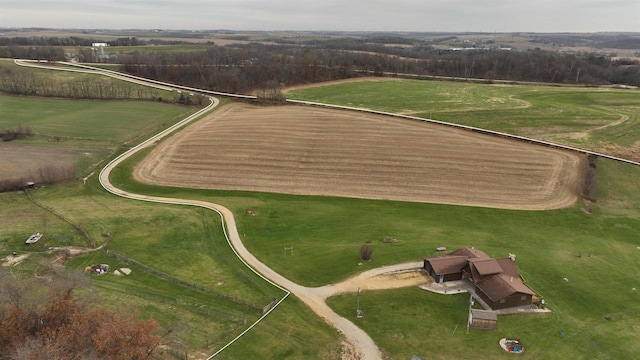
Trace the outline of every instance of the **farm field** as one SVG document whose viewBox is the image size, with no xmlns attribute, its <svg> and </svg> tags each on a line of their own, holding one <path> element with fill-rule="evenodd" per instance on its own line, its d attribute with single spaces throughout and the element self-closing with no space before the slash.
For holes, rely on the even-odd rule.
<svg viewBox="0 0 640 360">
<path fill-rule="evenodd" d="M 116 178 L 127 190 L 171 197 L 207 199 L 228 205 L 234 212 L 245 243 L 252 253 L 280 273 L 302 284 L 316 286 L 335 282 L 367 269 L 419 259 L 435 253 L 435 247 L 445 245 L 451 249 L 464 246 L 475 246 L 498 258 L 514 251 L 518 256 L 519 270 L 530 286 L 545 298 L 553 313 L 539 316 L 516 315 L 500 317 L 499 332 L 474 331 L 467 337 L 462 331 L 468 305 L 467 296 L 438 296 L 415 289 L 363 293 L 361 305 L 366 315 L 363 323 L 354 318 L 355 295 L 344 295 L 328 301 L 340 314 L 362 326 L 393 360 L 416 354 L 438 358 L 464 358 L 472 354 L 481 358 L 505 357 L 496 345 L 499 337 L 518 336 L 528 343 L 527 358 L 560 359 L 570 355 L 578 359 L 600 357 L 630 358 L 639 349 L 635 346 L 617 347 L 619 340 L 636 345 L 637 333 L 633 324 L 639 312 L 632 304 L 637 300 L 638 255 L 640 220 L 640 168 L 611 161 L 600 161 L 598 165 L 600 196 L 591 215 L 582 211 L 581 204 L 569 208 L 550 211 L 519 211 L 472 207 L 327 197 L 317 197 L 245 192 L 210 191 L 169 188 L 154 188 L 124 181 L 134 162 L 122 169 Z M 368 240 L 374 249 L 373 261 L 358 265 L 358 247 Z M 295 256 L 283 255 L 282 248 L 294 245 Z M 393 243 L 384 243 L 386 235 L 398 240 Z M 256 215 L 247 215 L 246 209 L 253 209 Z M 428 341 L 424 341 L 424 334 L 431 334 Z M 605 315 L 614 320 L 604 320 Z"/>
<path fill-rule="evenodd" d="M 137 167 L 134 174 L 138 180 L 157 185 L 331 196 L 441 203 L 488 207 L 535 210 L 561 208 L 572 205 L 581 190 L 585 162 L 583 157 L 572 153 L 415 121 L 354 112 L 298 106 L 261 107 L 232 103 L 165 142 Z"/>
<path fill-rule="evenodd" d="M 0 95 L 0 106 L 4 115 L 0 119 L 0 131 L 14 129 L 20 126 L 29 127 L 35 133 L 33 137 L 0 144 L 0 150 L 3 155 L 0 159 L 0 180 L 15 178 L 37 176 L 40 168 L 44 166 L 62 167 L 72 165 L 80 177 L 88 174 L 95 166 L 120 147 L 138 141 L 142 138 L 170 125 L 194 111 L 194 107 L 136 101 L 121 101 L 115 102 L 83 100 L 69 100 L 45 98 L 36 98 Z"/>
<path fill-rule="evenodd" d="M 640 91 L 606 88 L 562 87 L 522 85 L 494 85 L 457 82 L 386 79 L 371 79 L 367 81 L 348 81 L 308 87 L 301 89 L 293 88 L 287 92 L 287 98 L 372 109 L 427 118 L 545 140 L 596 151 L 640 161 Z"/>
<path fill-rule="evenodd" d="M 200 190 L 149 186 L 135 182 L 129 177 L 139 156 L 111 177 L 115 184 L 136 192 L 183 198 L 194 198 L 224 204 L 234 211 L 244 242 L 256 256 L 287 277 L 306 285 L 328 284 L 373 267 L 415 260 L 434 253 L 435 246 L 475 246 L 496 257 L 516 252 L 520 270 L 530 286 L 544 296 L 553 312 L 547 317 L 512 316 L 501 318 L 498 333 L 473 332 L 465 339 L 455 325 L 464 322 L 468 305 L 466 297 L 440 298 L 416 289 L 366 293 L 362 303 L 366 316 L 362 326 L 393 360 L 416 354 L 434 358 L 459 358 L 469 354 L 459 346 L 474 348 L 473 357 L 497 358 L 497 340 L 504 335 L 520 336 L 527 347 L 526 358 L 631 358 L 638 352 L 637 303 L 638 256 L 640 220 L 640 169 L 609 161 L 598 161 L 598 200 L 589 214 L 581 200 L 566 208 L 549 211 L 531 211 L 324 196 L 307 196 L 245 191 Z M 88 182 L 49 187 L 35 191 L 33 196 L 84 225 L 92 236 L 102 240 L 105 229 L 110 231 L 109 248 L 185 280 L 201 282 L 209 288 L 231 287 L 234 294 L 258 301 L 275 293 L 246 274 L 231 274 L 240 268 L 222 243 L 215 217 L 204 212 L 116 199 L 101 190 L 92 176 Z M 219 336 L 229 339 L 233 322 L 221 322 L 211 328 L 212 316 L 200 314 L 195 308 L 209 309 L 217 305 L 190 291 L 151 277 L 134 268 L 134 278 L 96 278 L 113 307 L 124 302 L 141 306 L 144 315 L 154 315 L 167 327 L 185 315 L 191 319 L 178 339 L 194 349 L 189 354 L 204 355 L 200 348 Z M 289 299 L 244 339 L 227 350 L 220 358 L 338 358 L 340 337 L 295 299 Z M 21 233 L 46 224 L 60 233 L 44 244 L 82 244 L 82 237 L 69 235 L 74 230 L 26 202 L 23 195 L 1 195 L 8 207 L 0 207 L 3 256 L 24 246 Z M 329 300 L 335 309 L 353 321 L 354 295 L 346 295 Z M 374 248 L 373 261 L 358 265 L 358 247 L 369 240 Z M 103 253 L 73 259 L 68 265 L 79 268 L 105 260 Z M 216 316 L 241 319 L 243 311 L 230 309 Z M 295 256 L 283 256 L 285 246 L 295 246 Z M 46 256 L 42 249 L 33 248 L 33 258 Z M 14 218 L 13 209 L 21 208 L 25 218 Z M 229 278 L 222 286 L 215 282 L 222 273 Z M 25 263 L 23 268 L 26 274 L 38 265 Z M 398 241 L 388 244 L 381 240 L 390 235 Z"/>
</svg>

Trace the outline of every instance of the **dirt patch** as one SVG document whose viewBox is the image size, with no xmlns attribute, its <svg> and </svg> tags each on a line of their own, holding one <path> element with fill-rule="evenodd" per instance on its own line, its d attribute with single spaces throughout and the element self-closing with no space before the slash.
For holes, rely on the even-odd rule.
<svg viewBox="0 0 640 360">
<path fill-rule="evenodd" d="M 360 360 L 361 356 L 358 352 L 353 345 L 345 341 L 342 341 L 341 345 L 342 347 L 341 360 Z"/>
<path fill-rule="evenodd" d="M 610 142 L 606 142 L 602 143 L 601 148 L 596 151 L 613 156 L 638 162 L 640 162 L 640 140 L 629 147 L 623 147 L 614 143 Z"/>
<path fill-rule="evenodd" d="M 292 106 L 257 107 L 233 102 L 162 143 L 134 169 L 135 179 L 152 184 L 213 189 L 258 191 L 310 195 L 319 195 L 439 203 L 515 209 L 539 210 L 560 208 L 572 205 L 578 197 L 584 159 L 574 153 L 422 122 L 371 114 L 314 107 Z"/>
<path fill-rule="evenodd" d="M 10 255 L 3 258 L 2 266 L 14 266 L 19 264 L 23 261 L 27 259 L 29 256 L 29 254 L 24 254 L 20 255 Z"/>
<path fill-rule="evenodd" d="M 40 177 L 37 169 L 49 167 L 67 167 L 74 164 L 75 156 L 75 152 L 71 150 L 53 147 L 47 147 L 23 145 L 4 143 L 0 143 L 0 175 L 0 181 L 14 179 L 36 179 Z"/>
<path fill-rule="evenodd" d="M 355 293 L 359 289 L 363 291 L 370 290 L 381 290 L 403 288 L 428 284 L 434 280 L 421 269 L 416 270 L 391 273 L 377 275 L 372 277 L 368 277 L 359 275 L 348 280 L 334 285 L 333 288 L 336 294 L 347 293 Z"/>
</svg>

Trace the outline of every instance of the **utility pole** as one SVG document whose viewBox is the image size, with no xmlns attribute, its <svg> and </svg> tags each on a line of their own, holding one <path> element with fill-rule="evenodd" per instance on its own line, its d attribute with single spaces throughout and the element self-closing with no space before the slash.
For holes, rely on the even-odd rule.
<svg viewBox="0 0 640 360">
<path fill-rule="evenodd" d="M 469 306 L 468 319 L 467 323 L 466 334 L 469 334 L 470 325 L 472 321 L 472 313 L 471 311 L 474 304 L 474 301 L 472 293 L 470 296 Z"/>
</svg>

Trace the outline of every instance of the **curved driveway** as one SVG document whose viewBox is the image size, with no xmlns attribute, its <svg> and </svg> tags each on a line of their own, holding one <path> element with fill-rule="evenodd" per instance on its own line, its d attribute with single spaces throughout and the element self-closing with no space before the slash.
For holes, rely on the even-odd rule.
<svg viewBox="0 0 640 360">
<path fill-rule="evenodd" d="M 211 104 L 206 108 L 162 132 L 154 136 L 111 161 L 100 173 L 99 180 L 102 186 L 108 191 L 116 195 L 132 199 L 169 204 L 192 205 L 214 210 L 220 214 L 224 220 L 225 230 L 228 240 L 238 256 L 249 266 L 280 287 L 287 290 L 299 298 L 315 312 L 344 335 L 360 354 L 361 359 L 382 359 L 380 352 L 371 338 L 361 329 L 348 320 L 335 313 L 324 301 L 327 297 L 333 295 L 329 288 L 310 288 L 302 286 L 287 279 L 260 261 L 246 249 L 239 236 L 233 214 L 230 210 L 221 205 L 202 201 L 157 197 L 132 193 L 119 189 L 110 182 L 109 175 L 115 167 L 137 152 L 148 147 L 169 134 L 175 129 L 184 125 L 196 118 L 203 113 L 218 105 L 218 99 L 211 98 Z"/>
<path fill-rule="evenodd" d="M 217 355 L 247 332 L 281 303 L 291 293 L 298 297 L 318 315 L 339 331 L 355 349 L 358 357 L 363 360 L 382 360 L 382 354 L 371 338 L 361 329 L 347 319 L 336 314 L 325 302 L 326 298 L 340 293 L 341 289 L 349 288 L 349 284 L 352 280 L 363 281 L 385 273 L 414 269 L 420 267 L 421 263 L 409 263 L 389 266 L 371 270 L 360 274 L 339 284 L 329 285 L 316 288 L 304 287 L 287 279 L 260 261 L 246 249 L 238 233 L 233 213 L 224 206 L 204 201 L 158 197 L 132 193 L 117 188 L 109 179 L 111 171 L 121 163 L 139 151 L 151 146 L 177 129 L 191 122 L 217 106 L 220 102 L 215 98 L 209 96 L 210 104 L 206 107 L 122 154 L 113 160 L 103 168 L 99 175 L 99 180 L 102 186 L 109 192 L 118 196 L 142 201 L 203 207 L 215 211 L 220 214 L 223 220 L 223 229 L 228 242 L 241 261 L 265 280 L 287 293 L 273 308 L 236 338 L 208 358 L 210 359 Z M 86 69 L 73 71 L 101 74 L 144 85 L 167 89 L 174 85 L 154 81 L 150 82 L 140 78 L 133 79 L 112 71 L 103 71 L 99 68 Z M 23 63 L 21 65 L 58 70 L 63 70 L 57 67 L 27 65 Z"/>
</svg>

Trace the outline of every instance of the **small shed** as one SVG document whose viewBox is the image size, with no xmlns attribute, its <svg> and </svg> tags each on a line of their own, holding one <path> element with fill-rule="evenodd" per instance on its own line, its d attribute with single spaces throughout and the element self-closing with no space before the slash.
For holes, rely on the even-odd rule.
<svg viewBox="0 0 640 360">
<path fill-rule="evenodd" d="M 483 310 L 477 309 L 471 309 L 471 322 L 470 326 L 475 329 L 492 330 L 497 330 L 497 313 L 494 311 Z"/>
</svg>

